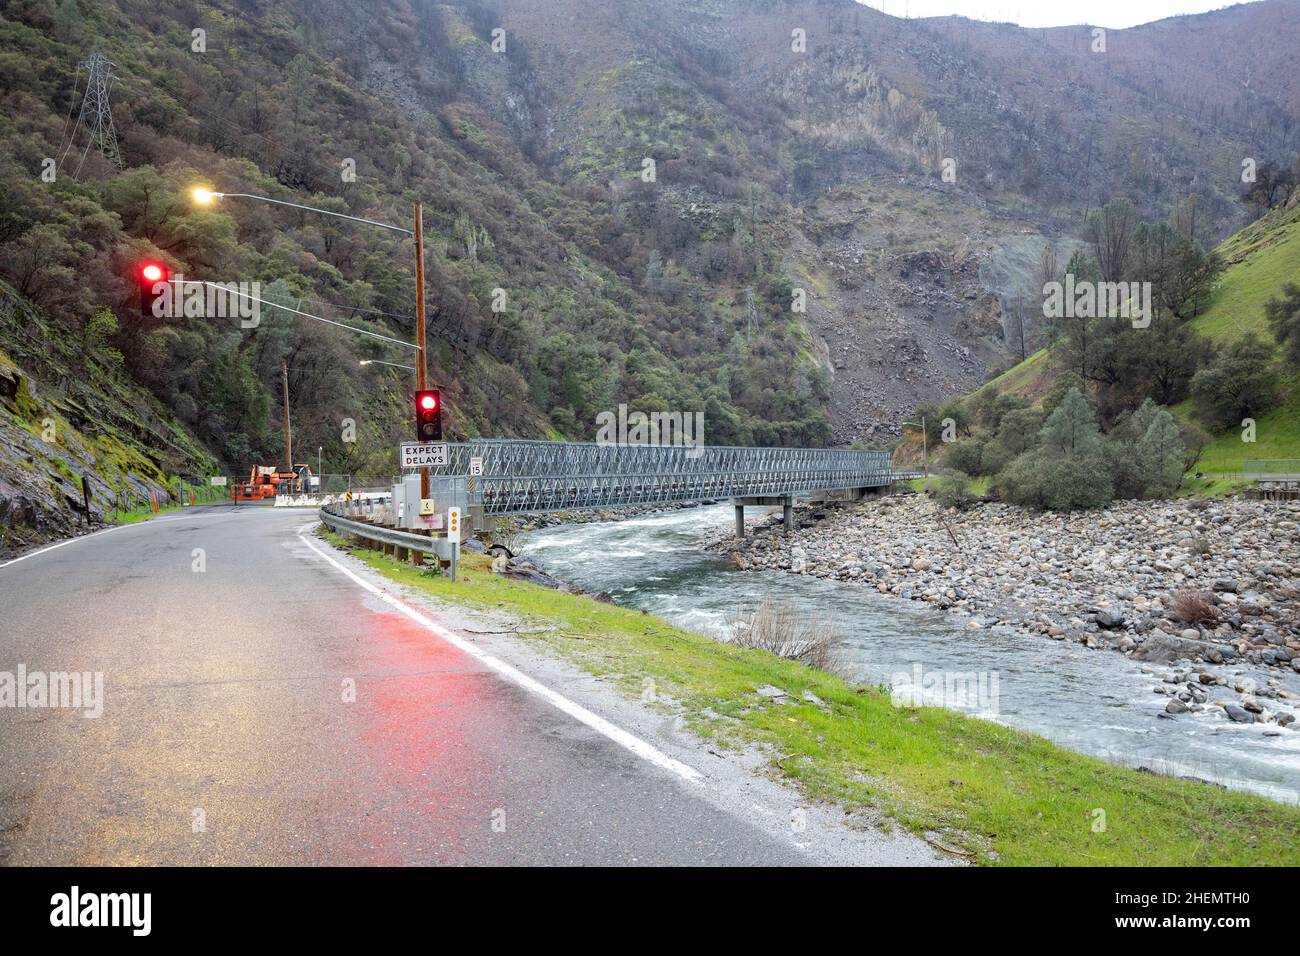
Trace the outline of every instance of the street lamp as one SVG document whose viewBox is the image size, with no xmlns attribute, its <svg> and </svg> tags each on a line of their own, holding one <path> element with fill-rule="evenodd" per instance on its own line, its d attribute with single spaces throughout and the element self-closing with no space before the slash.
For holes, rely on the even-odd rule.
<svg viewBox="0 0 1300 956">
<path fill-rule="evenodd" d="M 414 367 L 402 364 L 378 360 L 361 360 L 359 363 L 360 366 L 366 366 L 374 364 L 378 364 L 392 367 L 415 371 Z"/>
<path fill-rule="evenodd" d="M 923 468 L 923 477 L 928 479 L 928 437 L 926 423 L 926 417 L 922 415 L 920 424 L 913 422 L 902 422 L 903 427 L 918 427 L 922 430 L 924 463 Z"/>
<path fill-rule="evenodd" d="M 251 194 L 231 193 L 210 190 L 203 187 L 195 187 L 191 192 L 192 197 L 199 205 L 211 205 L 216 198 L 241 198 L 278 205 L 380 227 L 411 236 L 417 236 L 419 225 L 415 231 L 383 222 L 352 216 L 334 211 Z M 417 203 L 416 208 L 418 217 L 421 205 Z"/>
</svg>

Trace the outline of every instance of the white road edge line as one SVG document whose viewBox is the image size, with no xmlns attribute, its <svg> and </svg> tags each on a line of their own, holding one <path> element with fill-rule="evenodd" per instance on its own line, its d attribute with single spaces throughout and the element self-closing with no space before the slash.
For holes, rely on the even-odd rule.
<svg viewBox="0 0 1300 956">
<path fill-rule="evenodd" d="M 124 525 L 107 528 L 87 534 L 77 536 L 37 550 L 7 561 L 0 563 L 0 569 L 60 548 L 81 542 L 113 532 L 176 520 L 183 516 L 177 515 L 169 515 Z"/>
<path fill-rule="evenodd" d="M 351 580 L 433 633 L 507 679 L 542 698 L 558 709 L 607 737 L 648 762 L 672 772 L 691 783 L 701 783 L 702 777 L 699 771 L 665 754 L 650 744 L 597 715 L 474 645 L 363 578 L 317 547 L 299 531 L 298 537 L 306 546 Z"/>
</svg>

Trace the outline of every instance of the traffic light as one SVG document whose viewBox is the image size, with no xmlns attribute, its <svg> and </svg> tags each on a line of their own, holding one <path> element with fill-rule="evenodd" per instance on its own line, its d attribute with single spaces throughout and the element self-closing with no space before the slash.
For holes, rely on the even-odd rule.
<svg viewBox="0 0 1300 956">
<path fill-rule="evenodd" d="M 436 390 L 420 390 L 415 393 L 415 407 L 417 427 L 417 439 L 423 442 L 442 441 L 442 421 L 440 392 Z"/>
<path fill-rule="evenodd" d="M 170 275 L 169 270 L 164 263 L 151 260 L 140 264 L 137 279 L 141 316 L 154 317 L 154 304 L 166 291 Z"/>
</svg>

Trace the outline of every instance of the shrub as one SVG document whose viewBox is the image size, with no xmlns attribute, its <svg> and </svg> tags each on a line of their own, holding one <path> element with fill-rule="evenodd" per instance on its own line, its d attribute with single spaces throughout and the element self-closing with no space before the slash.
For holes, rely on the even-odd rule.
<svg viewBox="0 0 1300 956">
<path fill-rule="evenodd" d="M 1210 424 L 1224 428 L 1239 425 L 1244 418 L 1255 416 L 1265 411 L 1275 403 L 1277 391 L 1277 375 L 1272 366 L 1273 348 L 1253 335 L 1247 335 L 1222 352 L 1210 366 L 1197 372 L 1191 383 L 1191 391 L 1198 417 Z"/>
<path fill-rule="evenodd" d="M 927 490 L 931 497 L 942 507 L 964 510 L 972 505 L 977 498 L 972 494 L 970 476 L 957 470 L 937 478 Z"/>
<path fill-rule="evenodd" d="M 973 438 L 967 440 L 953 443 L 947 446 L 943 459 L 944 464 L 949 468 L 970 475 L 982 475 L 986 473 L 982 465 L 982 457 L 985 444 L 982 439 Z"/>
<path fill-rule="evenodd" d="M 1100 450 L 1084 454 L 1062 455 L 1040 448 L 1017 457 L 995 480 L 995 490 L 1005 501 L 1040 510 L 1069 511 L 1102 507 L 1113 499 L 1113 484 L 1107 463 Z"/>
<path fill-rule="evenodd" d="M 1185 590 L 1176 593 L 1173 597 L 1169 615 L 1171 619 L 1183 623 L 1196 625 L 1200 624 L 1211 625 L 1219 620 L 1219 611 L 1208 596 L 1199 592 Z"/>
<path fill-rule="evenodd" d="M 728 641 L 735 646 L 766 651 L 783 658 L 799 661 L 807 666 L 833 673 L 842 673 L 846 670 L 842 658 L 842 638 L 835 634 L 823 620 L 808 615 L 789 604 L 784 604 L 765 598 L 750 615 L 739 617 L 733 625 Z"/>
</svg>

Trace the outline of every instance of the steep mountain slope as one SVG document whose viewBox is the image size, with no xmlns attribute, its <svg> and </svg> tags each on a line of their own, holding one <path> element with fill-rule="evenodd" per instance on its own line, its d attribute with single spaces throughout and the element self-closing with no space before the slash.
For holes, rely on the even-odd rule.
<svg viewBox="0 0 1300 956">
<path fill-rule="evenodd" d="M 191 278 L 260 281 L 272 301 L 409 338 L 413 308 L 409 243 L 392 235 L 232 200 L 209 211 L 189 203 L 188 188 L 199 182 L 406 224 L 412 201 L 424 200 L 429 241 L 432 376 L 448 390 L 453 434 L 591 437 L 596 415 L 623 400 L 645 409 L 704 410 L 708 441 L 737 444 L 884 440 L 920 398 L 975 388 L 990 369 L 1019 354 L 1007 312 L 1027 281 L 1023 258 L 1072 231 L 1085 209 L 1119 193 L 1161 216 L 1187 197 L 1197 197 L 1198 236 L 1215 241 L 1240 224 L 1239 158 L 1294 154 L 1294 73 L 1284 68 L 1297 43 L 1296 0 L 1112 33 L 1104 57 L 1086 49 L 1087 31 L 1027 31 L 1006 25 L 896 20 L 848 0 L 396 0 L 376 7 L 334 0 L 196 3 L 164 10 L 141 0 L 6 2 L 0 22 L 0 269 L 23 295 L 51 317 L 51 335 L 83 337 L 103 306 L 116 310 L 124 372 L 157 396 L 231 471 L 277 455 L 278 367 L 290 365 L 292 413 L 303 445 L 324 447 L 327 470 L 391 470 L 395 441 L 405 433 L 405 372 L 357 366 L 358 357 L 401 361 L 402 354 L 271 310 L 257 330 L 236 329 L 229 321 L 143 323 L 131 314 L 130 264 L 160 254 Z M 74 117 L 85 85 L 74 65 L 97 45 L 118 65 L 112 96 L 125 170 L 100 159 Z M 1200 90 L 1250 53 L 1251 79 L 1241 88 Z M 45 157 L 65 158 L 53 184 L 39 179 Z"/>
</svg>

